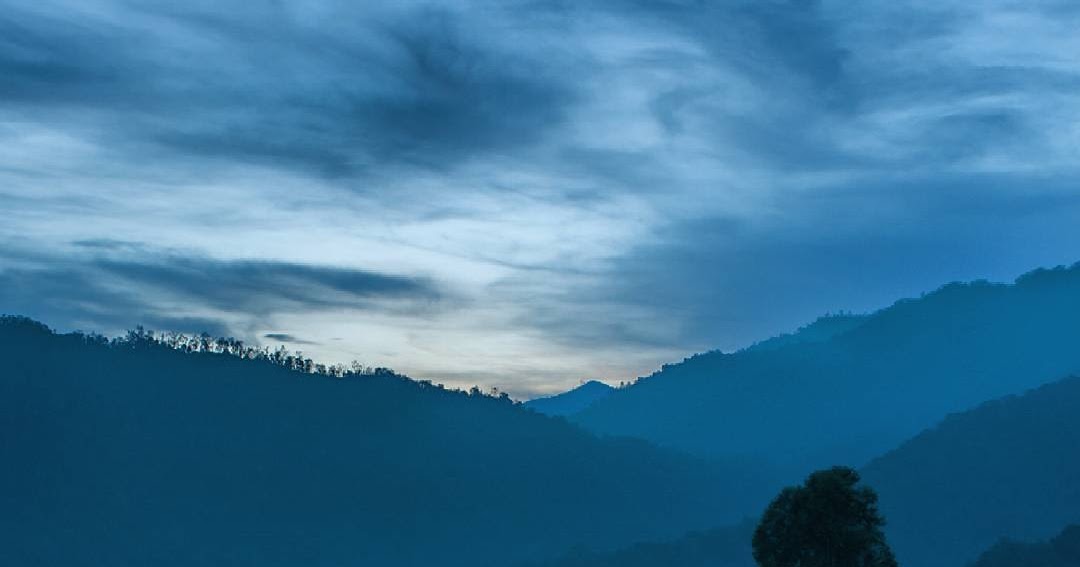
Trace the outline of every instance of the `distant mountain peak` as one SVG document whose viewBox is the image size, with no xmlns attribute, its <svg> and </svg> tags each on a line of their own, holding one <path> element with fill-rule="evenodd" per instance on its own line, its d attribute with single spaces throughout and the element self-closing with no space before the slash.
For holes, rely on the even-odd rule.
<svg viewBox="0 0 1080 567">
<path fill-rule="evenodd" d="M 608 397 L 615 389 L 611 386 L 597 380 L 589 380 L 572 389 L 552 396 L 537 398 L 524 403 L 525 407 L 529 408 L 539 413 L 555 416 L 564 416 L 571 415 L 583 410 L 599 400 Z"/>
</svg>

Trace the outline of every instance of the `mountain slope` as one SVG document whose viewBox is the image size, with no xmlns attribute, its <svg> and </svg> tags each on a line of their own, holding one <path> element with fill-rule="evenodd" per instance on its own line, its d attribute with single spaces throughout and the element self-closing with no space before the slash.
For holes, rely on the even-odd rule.
<svg viewBox="0 0 1080 567">
<path fill-rule="evenodd" d="M 581 542 L 604 550 L 643 540 L 661 539 L 737 519 L 728 509 L 743 506 L 729 479 L 703 462 L 633 440 L 599 439 L 561 420 L 539 415 L 506 401 L 451 392 L 389 374 L 339 379 L 296 372 L 268 362 L 206 352 L 186 353 L 148 342 L 107 342 L 78 335 L 57 335 L 28 319 L 0 318 L 0 504 L 5 543 L 0 548 L 0 565 L 263 565 L 499 566 L 553 556 Z"/>
<path fill-rule="evenodd" d="M 918 299 L 903 301 L 857 321 L 848 329 L 819 341 L 797 341 L 727 354 L 716 352 L 692 357 L 679 364 L 667 365 L 659 372 L 596 403 L 570 418 L 596 432 L 636 436 L 703 455 L 764 455 L 786 467 L 792 480 L 811 470 L 839 463 L 858 465 L 887 450 L 951 413 L 982 402 L 1080 371 L 1080 349 L 1075 338 L 1080 334 L 1080 266 L 1031 272 L 1010 285 L 982 282 L 949 285 Z"/>
<path fill-rule="evenodd" d="M 571 390 L 552 396 L 534 399 L 523 403 L 525 407 L 546 415 L 557 416 L 564 416 L 580 412 L 595 402 L 610 395 L 615 390 L 611 386 L 595 380 L 591 380 Z"/>
<path fill-rule="evenodd" d="M 811 323 L 800 328 L 793 333 L 784 334 L 761 341 L 750 346 L 746 350 L 757 351 L 764 351 L 773 350 L 794 344 L 823 343 L 841 334 L 851 331 L 864 323 L 870 317 L 866 315 L 837 314 L 820 317 Z"/>
<path fill-rule="evenodd" d="M 1080 378 L 1069 378 L 1025 393 L 985 403 L 972 410 L 952 416 L 866 466 L 864 480 L 879 491 L 881 508 L 889 522 L 888 535 L 902 565 L 910 567 L 940 567 L 965 565 L 1001 537 L 1016 539 L 1046 539 L 1068 523 L 1080 523 Z"/>
<path fill-rule="evenodd" d="M 971 567 L 1080 567 L 1080 524 L 1068 527 L 1048 542 L 1029 543 L 1007 540 L 1000 542 L 982 555 Z"/>
</svg>

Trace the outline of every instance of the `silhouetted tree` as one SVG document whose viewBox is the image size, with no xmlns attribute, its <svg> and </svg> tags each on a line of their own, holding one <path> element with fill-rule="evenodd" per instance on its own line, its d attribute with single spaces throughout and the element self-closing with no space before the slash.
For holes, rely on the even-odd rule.
<svg viewBox="0 0 1080 567">
<path fill-rule="evenodd" d="M 897 563 L 885 540 L 882 528 L 885 522 L 877 509 L 877 494 L 868 487 L 859 485 L 860 477 L 855 470 L 843 466 L 813 473 L 802 486 L 785 488 L 768 507 L 753 536 L 753 557 L 760 567 L 896 567 Z"/>
</svg>

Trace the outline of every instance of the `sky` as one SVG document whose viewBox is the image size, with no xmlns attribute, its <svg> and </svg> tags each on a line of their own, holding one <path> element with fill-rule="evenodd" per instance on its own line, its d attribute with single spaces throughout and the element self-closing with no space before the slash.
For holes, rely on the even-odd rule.
<svg viewBox="0 0 1080 567">
<path fill-rule="evenodd" d="M 133 326 L 234 336 L 254 344 L 285 345 L 325 362 L 357 361 L 456 386 L 494 386 L 522 398 L 572 387 L 584 379 L 627 380 L 701 350 L 733 350 L 836 311 L 866 312 L 958 279 L 1008 281 L 1030 269 L 1080 261 L 1080 6 L 1073 2 L 743 1 L 461 1 L 451 2 L 215 1 L 0 0 L 0 312 L 32 316 L 56 328 L 117 334 Z"/>
</svg>

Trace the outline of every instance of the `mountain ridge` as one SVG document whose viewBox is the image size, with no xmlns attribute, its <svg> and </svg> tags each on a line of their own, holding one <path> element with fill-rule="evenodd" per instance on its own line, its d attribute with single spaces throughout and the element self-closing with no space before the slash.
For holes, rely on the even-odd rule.
<svg viewBox="0 0 1080 567">
<path fill-rule="evenodd" d="M 796 342 L 769 349 L 746 349 L 733 353 L 710 352 L 673 363 L 579 412 L 569 418 L 597 433 L 634 436 L 703 456 L 750 455 L 763 448 L 796 479 L 813 469 L 841 462 L 860 465 L 937 422 L 947 414 L 1080 371 L 1080 351 L 1069 337 L 1080 334 L 1080 265 L 1026 273 L 1011 284 L 994 284 L 984 281 L 948 284 L 918 298 L 901 300 L 860 320 L 858 324 L 823 341 Z"/>
</svg>

